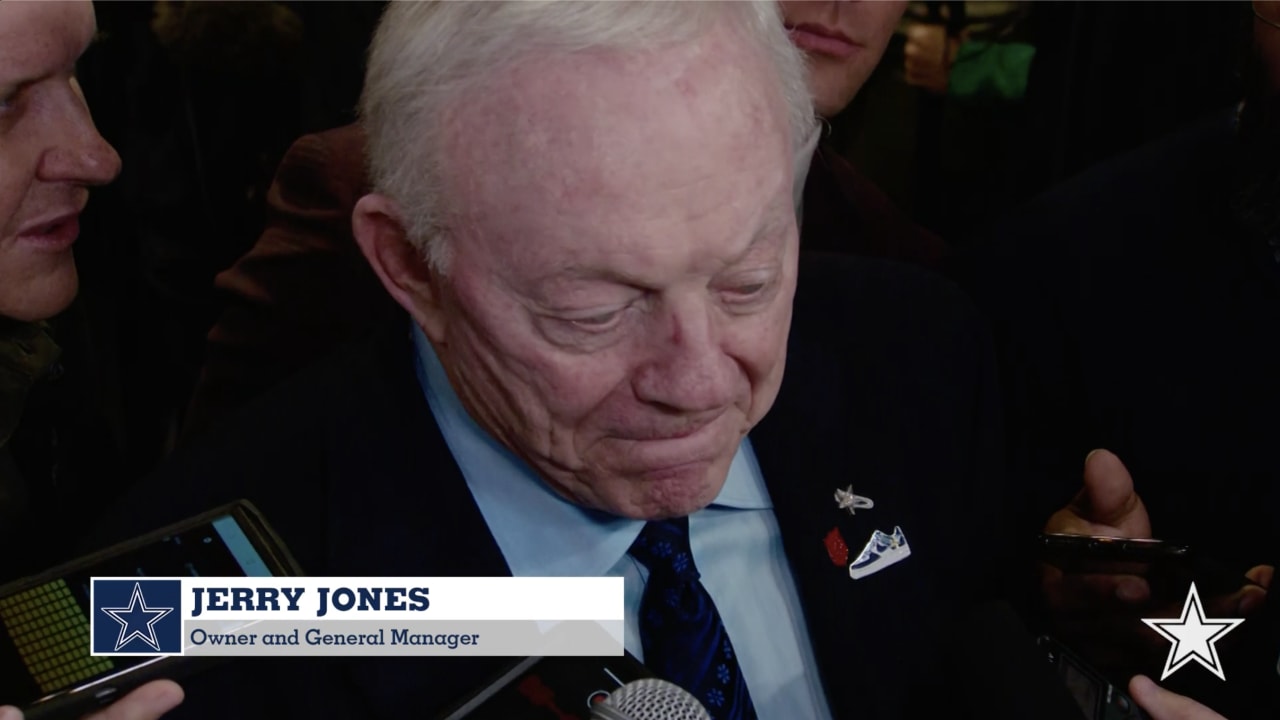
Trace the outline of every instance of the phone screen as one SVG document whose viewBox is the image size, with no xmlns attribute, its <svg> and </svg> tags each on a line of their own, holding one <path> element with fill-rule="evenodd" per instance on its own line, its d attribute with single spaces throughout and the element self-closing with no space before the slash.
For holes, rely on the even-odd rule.
<svg viewBox="0 0 1280 720">
<path fill-rule="evenodd" d="M 1062 668 L 1063 679 L 1068 689 L 1084 714 L 1086 718 L 1093 718 L 1097 712 L 1100 696 L 1100 689 L 1095 679 L 1083 672 L 1071 662 L 1064 662 Z"/>
<path fill-rule="evenodd" d="M 146 657 L 95 657 L 90 655 L 90 578 L 106 576 L 176 577 L 187 576 L 272 576 L 267 563 L 235 516 L 228 514 L 166 536 L 157 541 L 17 593 L 0 598 L 0 677 L 4 680 L 0 703 L 29 706 L 42 698 L 155 659 Z"/>
<path fill-rule="evenodd" d="M 1036 642 L 1046 653 L 1049 661 L 1056 669 L 1060 678 L 1083 713 L 1083 717 L 1089 720 L 1146 720 L 1148 716 L 1133 702 L 1121 688 L 1114 685 L 1105 677 L 1057 641 L 1048 636 L 1041 636 Z"/>
</svg>

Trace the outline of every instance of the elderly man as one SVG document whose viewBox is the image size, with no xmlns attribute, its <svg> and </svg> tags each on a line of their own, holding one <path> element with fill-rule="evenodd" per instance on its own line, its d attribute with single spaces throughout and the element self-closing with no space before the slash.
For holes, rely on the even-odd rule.
<svg viewBox="0 0 1280 720">
<path fill-rule="evenodd" d="M 991 358 L 969 307 L 949 285 L 907 267 L 846 259 L 800 262 L 795 207 L 798 159 L 806 157 L 815 127 L 802 64 L 771 3 L 403 3 L 391 5 L 373 44 L 362 107 L 375 191 L 358 201 L 353 222 L 360 250 L 402 312 L 371 341 L 295 377 L 180 457 L 122 510 L 111 534 L 123 537 L 235 497 L 247 497 L 264 511 L 309 574 L 379 576 L 617 575 L 626 579 L 626 647 L 656 673 L 685 687 L 718 718 L 877 718 L 963 715 L 959 674 L 946 668 L 950 618 L 996 587 L 986 575 L 1000 569 L 999 452 Z M 434 716 L 486 681 L 504 659 L 362 658 L 320 661 L 235 662 L 190 680 L 184 710 L 213 717 L 342 716 Z M 671 637 L 653 623 L 669 593 L 702 609 L 690 621 L 714 631 Z M 652 548 L 667 542 L 699 572 L 675 573 Z"/>
<path fill-rule="evenodd" d="M 209 334 L 206 362 L 186 418 L 185 432 L 191 437 L 325 353 L 367 333 L 371 321 L 399 311 L 362 258 L 352 232 L 351 215 L 356 201 L 371 189 L 364 162 L 365 140 L 361 126 L 354 124 L 299 138 L 280 164 L 268 198 L 268 224 L 252 249 L 216 279 L 226 303 L 221 316 Z M 908 219 L 827 142 L 819 142 L 813 154 L 803 186 L 801 248 L 880 257 L 937 267 L 946 252 L 943 242 Z M 779 3 L 790 37 L 806 56 L 808 82 L 818 114 L 828 119 L 843 111 L 878 63 L 906 4 L 902 2 L 805 1 Z"/>
</svg>

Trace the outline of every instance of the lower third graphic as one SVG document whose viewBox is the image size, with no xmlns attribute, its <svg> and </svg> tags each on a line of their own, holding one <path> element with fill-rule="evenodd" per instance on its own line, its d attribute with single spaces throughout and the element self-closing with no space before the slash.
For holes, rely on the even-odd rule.
<svg viewBox="0 0 1280 720">
<path fill-rule="evenodd" d="M 92 655 L 157 655 L 180 654 L 182 650 L 181 615 L 181 580 L 118 579 L 92 579 Z"/>
</svg>

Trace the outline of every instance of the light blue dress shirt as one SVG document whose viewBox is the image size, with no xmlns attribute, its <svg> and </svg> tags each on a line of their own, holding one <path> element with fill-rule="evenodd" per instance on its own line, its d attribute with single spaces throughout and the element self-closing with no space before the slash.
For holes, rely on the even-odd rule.
<svg viewBox="0 0 1280 720">
<path fill-rule="evenodd" d="M 732 463 L 724 488 L 710 506 L 690 516 L 691 548 L 704 585 L 713 598 L 732 641 L 760 720 L 827 719 L 831 717 L 818 675 L 795 584 L 784 554 L 779 530 L 761 472 L 749 442 L 744 440 Z M 622 576 L 625 584 L 626 619 L 624 641 L 627 651 L 644 661 L 637 621 L 647 570 L 626 553 L 645 523 L 585 509 L 558 496 L 524 463 L 475 423 L 456 396 L 432 347 L 419 327 L 413 328 L 419 380 L 438 425 L 512 573 L 517 576 Z"/>
</svg>

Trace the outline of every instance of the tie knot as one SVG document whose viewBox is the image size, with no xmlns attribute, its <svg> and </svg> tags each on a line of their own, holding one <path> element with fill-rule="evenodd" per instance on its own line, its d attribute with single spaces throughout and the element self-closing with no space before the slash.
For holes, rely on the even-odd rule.
<svg viewBox="0 0 1280 720">
<path fill-rule="evenodd" d="M 700 577 L 693 559 L 690 544 L 687 516 L 662 521 L 649 521 L 629 550 L 629 554 L 648 568 L 650 574 L 672 576 L 685 581 L 695 581 Z"/>
</svg>

